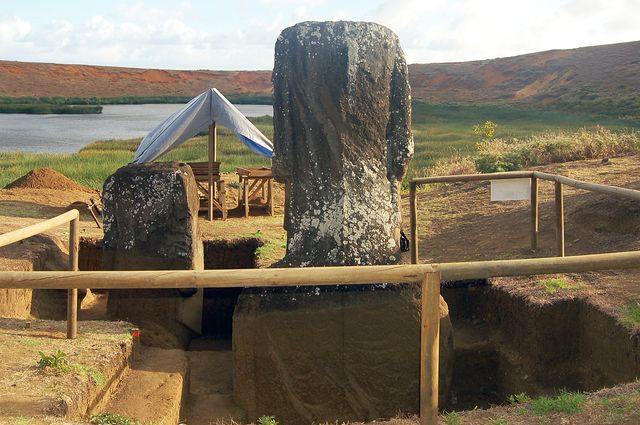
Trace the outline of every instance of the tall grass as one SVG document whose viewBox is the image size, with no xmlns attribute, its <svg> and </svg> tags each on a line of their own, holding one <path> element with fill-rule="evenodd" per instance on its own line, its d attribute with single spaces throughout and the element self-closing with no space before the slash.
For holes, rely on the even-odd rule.
<svg viewBox="0 0 640 425">
<path fill-rule="evenodd" d="M 420 101 L 413 101 L 413 130 L 415 145 L 415 155 L 408 172 L 408 178 L 428 175 L 439 161 L 454 158 L 470 157 L 476 154 L 475 146 L 479 139 L 473 132 L 473 127 L 486 121 L 496 122 L 498 126 L 495 136 L 498 139 L 525 139 L 545 133 L 573 132 L 583 128 L 588 130 L 601 126 L 614 130 L 640 129 L 640 121 L 617 119 L 612 117 L 573 113 L 556 110 L 533 108 L 522 105 L 478 104 L 430 104 Z"/>
<path fill-rule="evenodd" d="M 619 155 L 632 154 L 637 153 L 640 148 L 640 133 L 635 131 L 629 132 L 613 131 L 600 126 L 590 130 L 585 128 L 573 132 L 564 131 L 555 133 L 549 132 L 523 139 L 504 139 L 486 140 L 476 145 L 477 152 L 476 164 L 479 171 L 486 172 L 510 171 L 538 165 L 588 159 L 602 159 Z"/>
</svg>

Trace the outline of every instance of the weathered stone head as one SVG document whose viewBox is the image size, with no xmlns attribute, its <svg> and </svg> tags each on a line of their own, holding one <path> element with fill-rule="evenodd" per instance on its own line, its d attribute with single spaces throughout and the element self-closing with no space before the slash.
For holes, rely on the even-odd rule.
<svg viewBox="0 0 640 425">
<path fill-rule="evenodd" d="M 376 23 L 353 22 L 304 22 L 283 30 L 275 46 L 275 65 L 273 74 L 275 139 L 273 169 L 276 179 L 286 184 L 285 226 L 288 233 L 288 249 L 283 263 L 298 266 L 377 264 L 392 263 L 397 260 L 401 219 L 398 188 L 413 154 L 413 142 L 411 130 L 411 103 L 406 61 L 397 36 L 390 30 Z"/>
</svg>

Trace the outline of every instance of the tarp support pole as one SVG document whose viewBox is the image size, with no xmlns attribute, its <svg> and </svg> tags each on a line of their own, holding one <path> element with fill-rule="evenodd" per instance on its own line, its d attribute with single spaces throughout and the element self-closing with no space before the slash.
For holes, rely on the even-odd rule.
<svg viewBox="0 0 640 425">
<path fill-rule="evenodd" d="M 213 206 L 214 192 L 213 169 L 213 164 L 216 159 L 216 146 L 217 142 L 216 125 L 214 121 L 209 127 L 208 159 L 208 219 L 213 222 L 214 213 Z"/>
</svg>

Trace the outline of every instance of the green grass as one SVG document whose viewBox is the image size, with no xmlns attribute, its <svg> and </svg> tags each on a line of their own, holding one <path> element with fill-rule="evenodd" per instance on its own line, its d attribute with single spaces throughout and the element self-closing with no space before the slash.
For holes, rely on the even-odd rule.
<svg viewBox="0 0 640 425">
<path fill-rule="evenodd" d="M 547 293 L 554 294 L 562 290 L 571 289 L 575 289 L 575 286 L 568 284 L 565 280 L 557 278 L 553 278 L 549 279 L 546 279 L 539 282 L 545 289 Z"/>
<path fill-rule="evenodd" d="M 625 306 L 623 311 L 622 318 L 622 322 L 625 326 L 632 327 L 636 327 L 640 325 L 640 303 L 635 302 Z"/>
<path fill-rule="evenodd" d="M 458 425 L 460 422 L 460 417 L 459 413 L 455 411 L 450 411 L 452 412 L 445 412 L 444 415 L 444 419 L 446 424 L 449 425 Z"/>
<path fill-rule="evenodd" d="M 528 407 L 534 413 L 541 416 L 550 413 L 567 413 L 569 414 L 581 411 L 586 402 L 586 398 L 584 394 L 577 392 L 562 391 L 555 397 L 550 397 L 544 396 L 536 399 L 531 402 Z"/>
<path fill-rule="evenodd" d="M 71 367 L 82 377 L 87 377 L 93 381 L 98 387 L 102 387 L 106 382 L 106 378 L 104 374 L 99 370 L 95 367 L 91 366 L 87 366 L 78 364 L 75 364 Z"/>
<path fill-rule="evenodd" d="M 104 412 L 99 414 L 91 416 L 90 423 L 94 425 L 137 425 L 140 423 L 134 419 L 130 419 L 120 415 L 107 412 Z"/>
<path fill-rule="evenodd" d="M 519 394 L 514 394 L 507 397 L 507 401 L 511 404 L 525 404 L 530 402 L 531 398 L 525 393 L 517 393 Z"/>
<path fill-rule="evenodd" d="M 473 127 L 486 121 L 492 121 L 498 124 L 495 138 L 523 138 L 548 132 L 577 130 L 584 127 L 593 129 L 598 125 L 615 130 L 640 127 L 640 122 L 621 120 L 609 117 L 573 114 L 560 111 L 496 105 L 428 104 L 416 100 L 413 104 L 413 130 L 415 145 L 415 154 L 409 169 L 407 179 L 423 175 L 440 160 L 455 157 L 464 158 L 474 154 L 478 136 L 474 134 Z M 81 184 L 100 190 L 104 180 L 118 168 L 132 161 L 139 139 L 120 141 L 100 141 L 92 143 L 75 154 L 41 154 L 0 152 L 0 188 L 36 167 L 51 167 Z M 269 160 L 251 152 L 228 130 L 220 128 L 218 132 L 218 154 L 223 172 L 233 172 L 239 166 L 253 167 L 270 166 Z M 193 161 L 205 161 L 207 157 L 207 136 L 198 136 L 163 156 L 160 160 Z M 273 140 L 272 120 L 268 117 L 250 118 L 266 136 Z"/>
<path fill-rule="evenodd" d="M 278 423 L 275 418 L 274 416 L 262 416 L 257 419 L 257 424 L 260 425 L 278 425 Z"/>
<path fill-rule="evenodd" d="M 14 425 L 28 425 L 31 423 L 29 419 L 23 416 L 16 416 L 18 417 L 13 417 L 12 420 L 11 424 Z"/>
</svg>

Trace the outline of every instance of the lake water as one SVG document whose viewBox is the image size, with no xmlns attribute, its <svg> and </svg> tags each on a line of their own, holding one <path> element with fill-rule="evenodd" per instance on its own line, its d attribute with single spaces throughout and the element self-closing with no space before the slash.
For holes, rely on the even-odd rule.
<svg viewBox="0 0 640 425">
<path fill-rule="evenodd" d="M 0 114 L 0 151 L 20 151 L 46 153 L 66 153 L 75 152 L 95 140 L 124 139 L 143 137 L 168 116 L 183 106 L 179 104 L 149 104 L 145 105 L 104 105 L 102 114 L 68 115 Z M 235 105 L 247 117 L 273 115 L 272 105 Z"/>
</svg>

